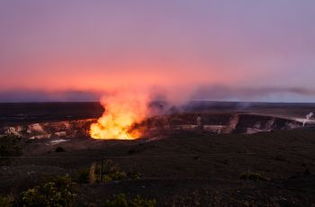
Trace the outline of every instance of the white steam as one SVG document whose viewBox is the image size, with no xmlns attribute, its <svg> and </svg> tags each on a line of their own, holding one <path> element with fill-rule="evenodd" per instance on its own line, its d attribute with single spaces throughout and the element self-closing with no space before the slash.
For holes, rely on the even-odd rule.
<svg viewBox="0 0 315 207">
<path fill-rule="evenodd" d="M 313 112 L 309 112 L 311 113 L 307 114 L 303 122 L 303 128 L 305 126 L 307 122 L 311 120 L 314 116 L 314 113 Z"/>
</svg>

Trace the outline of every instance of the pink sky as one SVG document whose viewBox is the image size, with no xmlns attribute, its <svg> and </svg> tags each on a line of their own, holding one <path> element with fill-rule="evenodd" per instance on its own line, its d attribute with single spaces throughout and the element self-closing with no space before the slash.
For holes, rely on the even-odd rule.
<svg viewBox="0 0 315 207">
<path fill-rule="evenodd" d="M 308 0 L 294 1 L 280 0 L 252 1 L 248 0 L 232 1 L 196 1 L 188 0 L 168 1 L 164 0 L 156 1 L 139 0 L 131 1 L 80 1 L 68 0 L 64 1 L 32 0 L 27 1 L 7 0 L 0 2 L 0 65 L 0 100 L 5 101 L 8 91 L 24 91 L 27 98 L 27 91 L 106 91 L 118 88 L 150 88 L 154 87 L 195 89 L 220 86 L 230 88 L 237 88 L 235 94 L 223 95 L 224 99 L 246 100 L 237 91 L 276 88 L 277 94 L 272 94 L 272 90 L 261 100 L 281 101 L 285 95 L 287 101 L 315 101 L 314 93 L 299 93 L 300 90 L 289 90 L 293 88 L 311 91 L 315 89 L 314 79 L 315 75 L 315 27 L 313 21 L 315 17 L 315 2 Z M 247 98 L 253 100 L 260 98 L 256 96 Z M 203 98 L 215 98 L 208 95 Z"/>
</svg>

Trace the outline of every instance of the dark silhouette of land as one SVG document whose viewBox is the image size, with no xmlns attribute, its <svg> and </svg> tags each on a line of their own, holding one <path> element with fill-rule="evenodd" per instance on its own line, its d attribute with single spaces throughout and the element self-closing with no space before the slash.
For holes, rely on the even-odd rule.
<svg viewBox="0 0 315 207">
<path fill-rule="evenodd" d="M 84 136 L 71 138 L 64 137 L 64 142 L 54 142 L 55 138 L 28 140 L 22 139 L 20 144 L 22 155 L 2 156 L 3 161 L 0 167 L 0 195 L 13 195 L 18 199 L 21 192 L 45 182 L 50 177 L 69 175 L 74 183 L 73 188 L 76 193 L 75 206 L 103 206 L 106 199 L 111 199 L 115 195 L 123 193 L 129 198 L 139 195 L 143 198 L 156 200 L 157 206 L 304 206 L 313 206 L 315 201 L 315 127 L 306 127 L 289 130 L 276 130 L 248 135 L 243 133 L 225 134 L 211 134 L 200 131 L 177 131 L 132 141 L 112 141 L 94 140 Z M 96 118 L 104 111 L 98 103 L 43 103 L 41 104 L 0 104 L 0 111 L 3 125 L 15 123 L 49 121 L 89 118 Z M 185 110 L 191 113 L 238 113 L 242 112 L 284 116 L 289 117 L 303 117 L 311 111 L 315 111 L 315 104 L 274 104 L 258 103 L 254 104 L 234 103 L 211 103 L 186 106 Z M 94 173 L 95 179 L 92 183 L 87 178 L 93 164 L 95 169 Z M 105 171 L 111 162 L 111 170 Z"/>
</svg>

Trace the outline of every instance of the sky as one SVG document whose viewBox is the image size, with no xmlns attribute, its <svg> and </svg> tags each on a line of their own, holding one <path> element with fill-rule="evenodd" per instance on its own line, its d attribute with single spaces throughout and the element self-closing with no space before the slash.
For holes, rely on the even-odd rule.
<svg viewBox="0 0 315 207">
<path fill-rule="evenodd" d="M 0 102 L 57 101 L 93 101 L 112 91 L 133 89 L 147 91 L 157 90 L 194 99 L 221 101 L 259 101 L 282 102 L 315 102 L 315 1 L 311 0 L 290 1 L 286 0 L 266 0 L 262 1 L 244 0 L 118 0 L 0 0 Z"/>
</svg>

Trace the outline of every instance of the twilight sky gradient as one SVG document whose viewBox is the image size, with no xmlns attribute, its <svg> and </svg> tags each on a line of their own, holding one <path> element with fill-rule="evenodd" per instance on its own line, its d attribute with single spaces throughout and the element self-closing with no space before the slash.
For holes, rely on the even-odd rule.
<svg viewBox="0 0 315 207">
<path fill-rule="evenodd" d="M 1 0 L 0 8 L 0 101 L 84 101 L 97 100 L 100 95 L 109 91 L 125 88 L 138 88 L 145 90 L 153 88 L 166 88 L 172 91 L 181 90 L 175 94 L 185 93 L 196 99 L 258 101 L 315 101 L 315 0 L 290 1 L 286 0 L 266 0 L 262 1 L 244 0 L 197 0 L 91 0 L 87 1 L 73 0 Z"/>
</svg>

